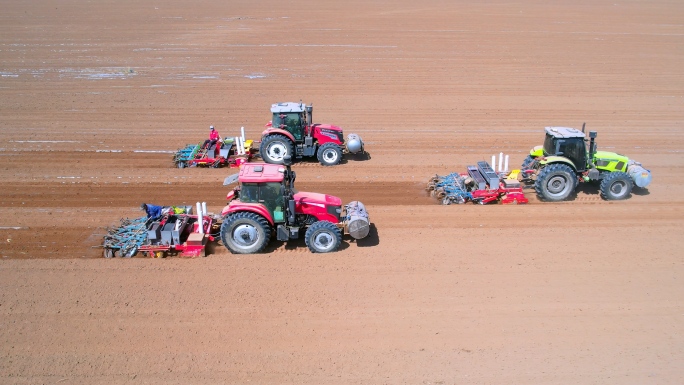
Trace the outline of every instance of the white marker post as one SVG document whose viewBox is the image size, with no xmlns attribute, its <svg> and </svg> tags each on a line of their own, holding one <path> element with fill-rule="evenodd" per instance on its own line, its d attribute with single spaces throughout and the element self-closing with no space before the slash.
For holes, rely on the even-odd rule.
<svg viewBox="0 0 684 385">
<path fill-rule="evenodd" d="M 204 234 L 203 225 L 203 216 L 202 207 L 199 201 L 198 203 L 197 201 L 196 205 L 198 213 L 197 212 L 198 222 L 198 230 L 200 234 Z"/>
<path fill-rule="evenodd" d="M 236 150 L 237 155 L 242 155 L 240 147 L 240 137 L 236 137 L 234 138 L 235 142 Z"/>
</svg>

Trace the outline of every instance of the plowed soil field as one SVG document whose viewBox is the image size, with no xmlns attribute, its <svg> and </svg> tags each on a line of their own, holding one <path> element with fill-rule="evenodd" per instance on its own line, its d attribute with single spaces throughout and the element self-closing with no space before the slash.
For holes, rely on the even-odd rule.
<svg viewBox="0 0 684 385">
<path fill-rule="evenodd" d="M 125 383 L 194 384 L 233 383 L 278 384 L 684 384 L 684 3 L 675 1 L 470 2 L 462 1 L 162 1 L 27 1 L 0 1 L 0 323 L 0 384 Z M 272 242 L 263 254 L 235 256 L 217 244 L 206 258 L 104 259 L 100 246 L 105 229 L 124 217 L 137 217 L 140 202 L 164 205 L 205 201 L 214 213 L 225 205 L 223 179 L 235 169 L 173 168 L 171 157 L 176 148 L 206 139 L 210 123 L 223 135 L 236 135 L 243 125 L 249 138 L 259 139 L 273 102 L 301 101 L 314 104 L 314 121 L 338 125 L 363 137 L 370 159 L 350 159 L 332 168 L 308 160 L 294 165 L 299 190 L 325 193 L 366 203 L 374 227 L 369 238 L 356 242 L 346 238 L 338 253 L 311 254 L 302 242 Z M 627 154 L 653 172 L 653 184 L 622 201 L 603 201 L 595 187 L 582 187 L 569 202 L 544 203 L 528 191 L 529 205 L 438 205 L 423 189 L 430 176 L 458 171 L 503 151 L 517 166 L 532 147 L 542 143 L 545 126 L 582 127 L 598 132 L 599 149 Z"/>
</svg>

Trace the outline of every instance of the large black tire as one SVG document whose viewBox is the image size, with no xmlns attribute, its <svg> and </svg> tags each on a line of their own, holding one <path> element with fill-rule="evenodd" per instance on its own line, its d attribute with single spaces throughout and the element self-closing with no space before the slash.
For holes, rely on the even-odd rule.
<svg viewBox="0 0 684 385">
<path fill-rule="evenodd" d="M 530 168 L 530 167 L 536 159 L 531 156 L 532 155 L 528 155 L 524 160 L 521 165 L 521 169 L 524 170 Z"/>
<path fill-rule="evenodd" d="M 566 200 L 575 190 L 577 183 L 577 178 L 573 169 L 568 165 L 561 163 L 556 163 L 544 167 L 539 173 L 535 185 L 535 190 L 539 198 L 545 201 L 550 201 L 554 202 Z"/>
<path fill-rule="evenodd" d="M 631 193 L 633 186 L 633 181 L 626 172 L 611 172 L 602 179 L 600 186 L 600 192 L 603 199 L 608 200 L 621 200 L 627 198 Z"/>
<path fill-rule="evenodd" d="M 317 157 L 320 163 L 324 166 L 332 166 L 336 165 L 340 163 L 342 159 L 342 150 L 337 144 L 333 143 L 326 143 L 319 147 L 317 153 Z"/>
<path fill-rule="evenodd" d="M 263 250 L 270 240 L 271 230 L 268 221 L 261 216 L 250 212 L 239 212 L 226 216 L 220 230 L 221 240 L 228 250 L 235 254 L 246 254 L 257 253 Z"/>
<path fill-rule="evenodd" d="M 287 137 L 277 134 L 273 134 L 264 138 L 260 146 L 260 154 L 262 158 L 266 163 L 277 164 L 283 164 L 285 156 L 289 154 L 292 158 L 293 152 L 293 144 Z"/>
<path fill-rule="evenodd" d="M 342 239 L 342 235 L 340 229 L 333 223 L 326 221 L 318 221 L 309 226 L 305 234 L 305 242 L 310 251 L 316 253 L 326 253 L 336 251 L 340 246 Z"/>
</svg>

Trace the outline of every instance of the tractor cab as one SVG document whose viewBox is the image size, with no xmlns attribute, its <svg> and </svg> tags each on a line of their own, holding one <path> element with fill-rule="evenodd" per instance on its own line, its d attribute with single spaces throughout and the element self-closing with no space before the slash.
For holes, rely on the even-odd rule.
<svg viewBox="0 0 684 385">
<path fill-rule="evenodd" d="M 566 158 L 572 162 L 576 170 L 581 172 L 586 170 L 588 165 L 587 149 L 585 141 L 585 133 L 574 128 L 562 127 L 545 127 L 546 135 L 543 147 L 544 156 L 557 156 Z"/>
<path fill-rule="evenodd" d="M 287 102 L 289 103 L 281 103 L 273 104 L 271 109 L 272 115 L 271 127 L 283 129 L 289 132 L 294 137 L 296 141 L 301 141 L 308 132 L 307 131 L 310 125 L 311 118 L 312 106 L 306 106 L 301 103 Z"/>
<path fill-rule="evenodd" d="M 251 207 L 253 211 L 264 211 L 263 216 L 267 213 L 274 223 L 284 223 L 287 219 L 285 214 L 286 210 L 286 191 L 290 191 L 290 194 L 294 193 L 292 188 L 288 188 L 294 183 L 295 176 L 295 172 L 287 169 L 281 165 L 263 164 L 245 164 L 241 167 L 238 177 L 241 184 L 228 194 L 228 199 L 237 198 L 238 200 L 233 203 L 247 207 Z"/>
</svg>

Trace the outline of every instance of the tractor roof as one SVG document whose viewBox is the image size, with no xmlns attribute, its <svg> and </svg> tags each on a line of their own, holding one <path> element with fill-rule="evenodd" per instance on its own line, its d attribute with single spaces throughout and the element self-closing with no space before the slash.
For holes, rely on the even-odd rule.
<svg viewBox="0 0 684 385">
<path fill-rule="evenodd" d="M 282 182 L 284 178 L 284 173 L 285 169 L 282 165 L 261 163 L 248 163 L 243 165 L 242 164 L 239 174 L 239 181 L 242 183 L 255 183 L 278 182 Z"/>
<path fill-rule="evenodd" d="M 285 103 L 277 103 L 272 105 L 271 110 L 272 113 L 293 112 L 301 112 L 305 111 L 304 107 L 306 106 L 300 102 L 299 103 L 293 102 L 287 102 Z"/>
<path fill-rule="evenodd" d="M 559 138 L 584 138 L 585 134 L 581 131 L 574 128 L 562 127 L 545 127 L 546 133 L 552 136 Z"/>
</svg>

